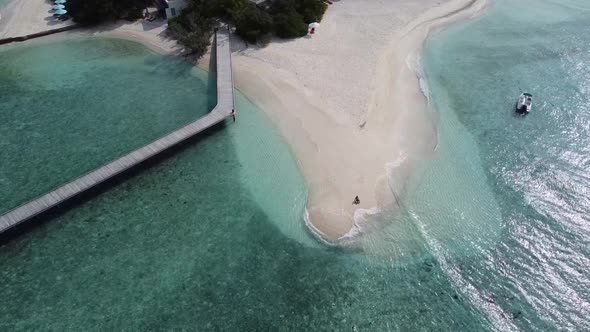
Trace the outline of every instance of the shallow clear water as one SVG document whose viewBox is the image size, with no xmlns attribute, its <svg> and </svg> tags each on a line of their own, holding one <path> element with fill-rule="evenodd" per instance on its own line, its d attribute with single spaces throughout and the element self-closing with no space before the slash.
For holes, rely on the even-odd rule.
<svg viewBox="0 0 590 332">
<path fill-rule="evenodd" d="M 139 44 L 115 39 L 83 40 L 34 45 L 27 47 L 8 47 L 0 53 L 0 213 L 5 211 L 91 170 L 205 114 L 214 102 L 214 91 L 208 88 L 208 75 L 185 63 L 155 54 Z"/>
<path fill-rule="evenodd" d="M 590 4 L 586 1 L 495 1 L 484 17 L 455 27 L 431 40 L 426 48 L 423 60 L 438 117 L 440 144 L 414 198 L 409 204 L 409 213 L 451 281 L 492 325 L 501 330 L 519 329 L 528 331 L 571 330 L 590 330 L 590 204 L 588 189 L 590 185 L 590 73 L 586 64 L 590 63 L 590 32 L 587 23 L 590 16 Z M 526 117 L 515 116 L 514 107 L 521 88 L 534 95 L 533 112 Z"/>
<path fill-rule="evenodd" d="M 210 330 L 407 330 L 413 327 L 478 330 L 488 325 L 455 288 L 423 243 L 412 239 L 413 255 L 404 259 L 377 257 L 331 249 L 317 244 L 305 230 L 302 218 L 306 194 L 303 180 L 287 147 L 258 109 L 237 93 L 238 120 L 188 146 L 183 150 L 74 209 L 65 211 L 42 225 L 4 244 L 0 249 L 0 329 L 13 331 L 44 330 L 157 330 L 161 329 Z M 184 65 L 169 61 L 169 66 Z"/>
<path fill-rule="evenodd" d="M 381 255 L 335 250 L 316 244 L 305 230 L 301 219 L 306 188 L 288 149 L 263 115 L 239 93 L 237 120 L 106 192 L 0 247 L 0 330 L 176 330 L 451 331 L 521 330 L 526 331 L 589 330 L 589 282 L 588 199 L 588 100 L 586 64 L 590 39 L 584 23 L 590 8 L 582 2 L 499 1 L 482 17 L 458 26 L 430 40 L 422 58 L 437 112 L 439 145 L 407 204 L 403 216 L 380 234 Z M 515 117 L 512 112 L 519 85 L 535 95 L 534 112 L 525 118 Z M 513 10 L 528 5 L 539 19 L 526 23 Z"/>
</svg>

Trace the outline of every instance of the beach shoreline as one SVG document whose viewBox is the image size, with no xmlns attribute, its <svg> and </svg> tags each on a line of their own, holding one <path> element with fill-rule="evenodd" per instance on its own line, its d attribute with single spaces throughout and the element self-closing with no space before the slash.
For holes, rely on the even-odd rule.
<svg viewBox="0 0 590 332">
<path fill-rule="evenodd" d="M 335 2 L 328 10 L 316 36 L 287 41 L 276 41 L 263 48 L 245 46 L 235 38 L 233 57 L 235 86 L 268 116 L 286 140 L 305 178 L 309 193 L 304 218 L 309 230 L 325 244 L 351 244 L 379 218 L 382 214 L 395 215 L 397 201 L 406 191 L 406 182 L 416 165 L 428 158 L 436 144 L 435 122 L 427 111 L 426 99 L 420 85 L 418 57 L 423 45 L 430 34 L 452 23 L 479 14 L 488 0 L 450 0 L 441 4 L 434 0 L 416 4 L 409 0 L 400 0 L 385 4 L 351 0 L 346 2 Z M 159 54 L 182 55 L 184 49 L 165 36 L 165 21 L 148 22 L 141 20 L 129 23 L 116 23 L 78 32 L 68 32 L 64 36 L 79 35 L 119 38 L 140 42 Z M 31 0 L 23 0 L 17 13 L 8 18 L 8 25 L 13 21 L 32 22 L 44 8 Z M 40 31 L 47 22 L 38 22 L 38 26 L 0 28 L 0 36 L 18 33 L 23 34 Z M 204 69 L 208 69 L 208 54 L 196 63 Z M 356 195 L 360 198 L 360 205 L 351 204 Z"/>
<path fill-rule="evenodd" d="M 3 7 L 0 14 L 0 38 L 18 37 L 58 28 L 74 25 L 73 20 L 61 21 L 57 20 L 53 15 L 50 1 L 40 0 L 13 0 Z"/>
<path fill-rule="evenodd" d="M 363 111 L 353 110 L 341 112 L 347 105 L 329 104 L 333 99 L 312 82 L 302 82 L 301 78 L 322 70 L 316 63 L 324 60 L 324 66 L 355 66 L 353 62 L 320 46 L 316 54 L 310 55 L 311 61 L 301 61 L 288 68 L 283 58 L 276 61 L 280 66 L 266 59 L 273 57 L 273 44 L 265 49 L 239 52 L 234 58 L 234 68 L 237 87 L 271 118 L 291 147 L 307 182 L 309 193 L 304 219 L 308 228 L 322 242 L 332 245 L 353 245 L 359 234 L 378 227 L 386 215 L 391 217 L 396 214 L 406 190 L 407 181 L 418 164 L 428 159 L 436 145 L 435 121 L 427 110 L 426 98 L 421 88 L 418 58 L 422 48 L 429 35 L 457 21 L 479 14 L 488 2 L 484 0 L 455 0 L 431 8 L 403 25 L 394 33 L 386 37 L 386 46 L 377 53 L 374 70 L 363 74 L 374 77 L 363 81 L 371 87 Z M 324 21 L 330 30 L 331 11 L 337 7 L 330 7 Z M 359 195 L 361 205 L 352 205 L 354 197 Z M 345 99 L 347 90 L 335 97 Z M 274 53 L 286 52 L 285 58 L 291 50 L 287 48 Z M 329 52 L 330 56 L 327 62 L 322 56 Z M 340 80 L 336 84 L 346 85 L 348 81 Z M 363 108 L 362 101 L 353 106 Z M 314 62 L 313 56 L 322 57 Z M 305 56 L 294 51 L 297 57 Z M 307 70 L 301 64 L 311 67 Z M 301 45 L 293 45 L 293 50 Z M 395 110 L 388 105 L 396 105 Z M 332 34 L 329 38 L 338 38 Z"/>
</svg>

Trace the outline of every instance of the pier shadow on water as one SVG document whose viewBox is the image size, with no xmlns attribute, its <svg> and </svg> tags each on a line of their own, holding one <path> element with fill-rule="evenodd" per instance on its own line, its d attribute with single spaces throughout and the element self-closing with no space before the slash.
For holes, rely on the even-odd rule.
<svg viewBox="0 0 590 332">
<path fill-rule="evenodd" d="M 35 43 L 0 50 L 0 213 L 3 213 L 115 159 L 199 118 L 211 109 L 215 103 L 209 75 L 184 61 L 156 54 L 139 44 L 123 40 L 103 38 L 80 38 L 47 44 Z"/>
<path fill-rule="evenodd" d="M 284 235 L 254 201 L 239 176 L 241 167 L 253 167 L 238 160 L 231 131 L 214 131 L 141 172 L 75 208 L 64 212 L 0 247 L 1 284 L 0 289 L 0 330 L 20 331 L 40 329 L 50 331 L 79 330 L 89 331 L 116 330 L 243 330 L 272 331 L 281 330 L 358 331 L 427 329 L 476 330 L 487 329 L 487 323 L 452 286 L 436 261 L 426 252 L 412 260 L 397 265 L 384 258 L 371 258 L 318 246 L 306 246 Z M 272 138 L 258 131 L 260 141 Z M 238 116 L 237 127 L 248 118 Z"/>
</svg>

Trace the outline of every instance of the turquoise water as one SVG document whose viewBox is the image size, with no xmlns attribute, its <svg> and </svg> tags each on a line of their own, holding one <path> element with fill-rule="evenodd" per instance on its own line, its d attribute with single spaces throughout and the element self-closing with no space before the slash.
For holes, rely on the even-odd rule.
<svg viewBox="0 0 590 332">
<path fill-rule="evenodd" d="M 332 331 L 524 331 L 589 330 L 590 270 L 588 175 L 589 76 L 585 64 L 590 60 L 586 22 L 590 12 L 589 6 L 579 1 L 498 1 L 480 18 L 459 25 L 431 39 L 422 58 L 436 112 L 439 144 L 407 202 L 403 216 L 379 235 L 380 255 L 326 248 L 313 241 L 303 227 L 302 216 L 306 188 L 288 148 L 258 109 L 237 93 L 238 119 L 105 193 L 0 246 L 0 330 L 20 331 L 39 330 L 64 331 L 140 330 L 259 331 L 291 330 Z M 515 117 L 512 110 L 520 87 L 535 95 L 534 112 L 525 118 Z M 529 20 L 517 15 L 526 8 L 533 8 Z M 184 65 L 162 59 L 171 68 Z M 122 78 L 121 85 L 132 84 Z"/>
<path fill-rule="evenodd" d="M 590 36 L 587 22 L 590 17 L 590 4 L 586 1 L 495 1 L 482 18 L 452 28 L 429 42 L 422 60 L 430 86 L 432 102 L 437 109 L 439 146 L 414 198 L 409 203 L 409 213 L 451 282 L 492 325 L 501 330 L 545 331 L 590 329 L 590 233 L 589 223 L 590 151 L 590 73 L 587 65 L 590 61 Z M 516 116 L 513 111 L 520 88 L 534 94 L 533 112 L 526 117 Z"/>
<path fill-rule="evenodd" d="M 214 102 L 214 91 L 208 88 L 208 74 L 180 61 L 157 55 L 139 44 L 113 39 L 83 40 L 59 42 L 0 50 L 0 163 L 0 212 L 5 211 L 91 170 L 205 114 Z"/>
<path fill-rule="evenodd" d="M 358 330 L 459 329 L 476 330 L 487 329 L 487 322 L 454 287 L 411 224 L 407 225 L 414 250 L 412 256 L 401 259 L 330 249 L 316 243 L 305 229 L 302 218 L 306 193 L 304 183 L 288 148 L 263 115 L 246 99 L 237 93 L 238 120 L 188 146 L 183 150 L 76 208 L 68 210 L 0 247 L 0 330 L 27 331 L 36 329 L 57 331 L 150 330 Z M 173 68 L 185 65 L 161 60 Z M 119 84 L 131 85 L 122 75 Z"/>
</svg>

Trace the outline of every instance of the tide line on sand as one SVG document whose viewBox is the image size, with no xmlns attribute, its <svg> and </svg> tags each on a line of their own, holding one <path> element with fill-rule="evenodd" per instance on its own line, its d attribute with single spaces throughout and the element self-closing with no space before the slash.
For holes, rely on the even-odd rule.
<svg viewBox="0 0 590 332">
<path fill-rule="evenodd" d="M 426 110 L 426 103 L 417 73 L 419 52 L 430 33 L 452 22 L 475 15 L 485 7 L 487 0 L 450 0 L 439 4 L 440 0 L 374 2 L 352 0 L 333 3 L 325 14 L 321 27 L 312 37 L 273 42 L 264 48 L 240 46 L 234 41 L 233 67 L 236 86 L 254 103 L 264 111 L 289 144 L 303 174 L 309 191 L 304 219 L 311 232 L 326 244 L 351 244 L 378 214 L 390 213 L 396 201 L 394 193 L 402 192 L 413 163 L 424 161 L 431 153 L 436 143 L 433 120 Z M 106 36 L 135 40 L 161 53 L 174 54 L 180 49 L 175 42 L 163 37 L 164 23 L 146 30 L 141 21 L 88 31 L 91 35 Z M 22 0 L 4 24 L 0 23 L 0 36 L 18 32 L 22 35 L 34 32 L 36 26 L 46 25 L 47 8 L 42 1 Z M 395 167 L 390 164 L 404 154 L 404 162 Z M 356 195 L 360 198 L 360 205 L 351 204 Z M 200 65 L 208 63 L 206 55 Z M 391 179 L 394 172 L 396 181 Z"/>
<path fill-rule="evenodd" d="M 268 115 L 289 143 L 307 182 L 309 193 L 304 220 L 310 231 L 322 241 L 334 245 L 351 244 L 368 228 L 373 228 L 372 221 L 385 219 L 380 214 L 394 212 L 398 195 L 405 191 L 406 181 L 416 164 L 427 159 L 436 145 L 435 124 L 427 112 L 424 91 L 425 82 L 420 83 L 418 56 L 425 41 L 431 33 L 453 22 L 478 14 L 486 6 L 487 0 L 454 0 L 438 5 L 437 1 L 377 3 L 353 0 L 334 4 L 330 7 L 317 34 L 312 37 L 281 43 L 272 43 L 264 49 L 244 49 L 234 60 L 236 83 L 243 92 Z M 356 195 L 360 197 L 360 205 L 350 204 Z M 400 8 L 408 8 L 404 13 Z"/>
</svg>

